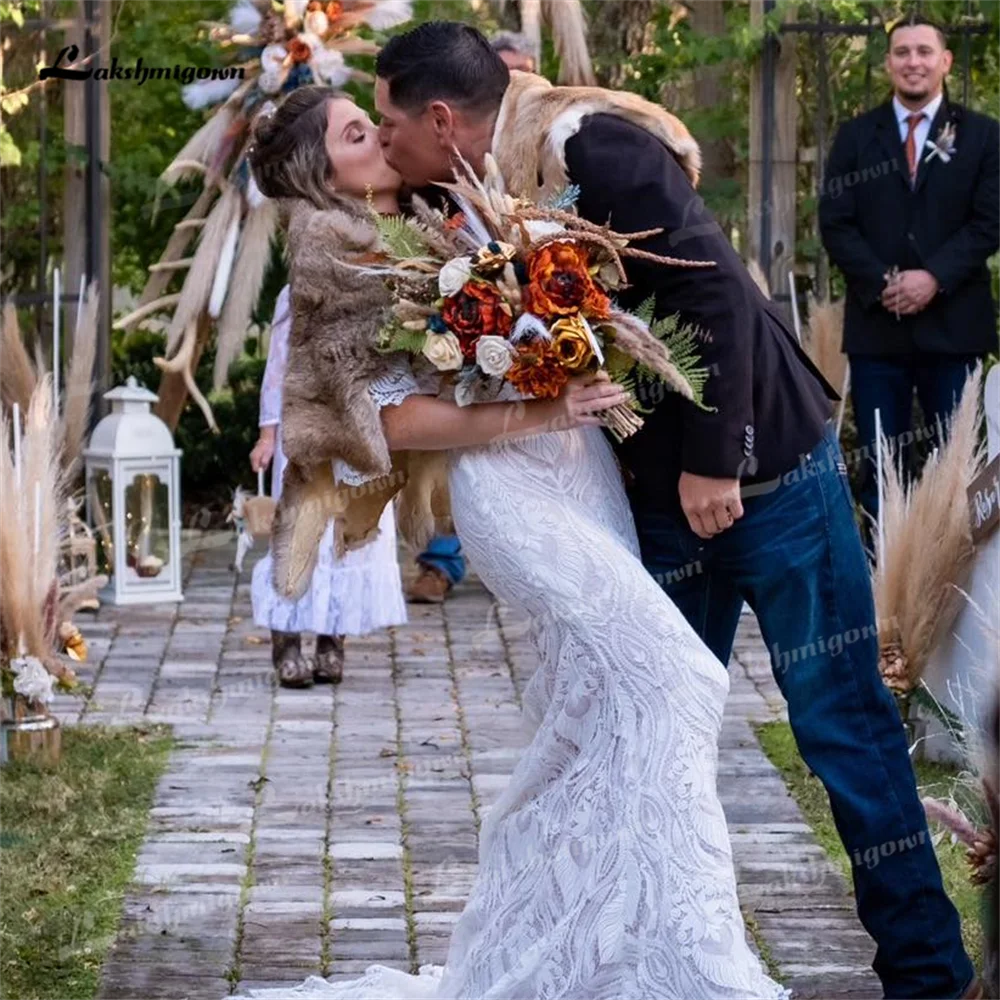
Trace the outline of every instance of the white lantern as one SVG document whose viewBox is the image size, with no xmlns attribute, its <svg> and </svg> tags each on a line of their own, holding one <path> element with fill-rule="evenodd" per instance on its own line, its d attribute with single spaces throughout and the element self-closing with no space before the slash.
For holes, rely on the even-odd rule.
<svg viewBox="0 0 1000 1000">
<path fill-rule="evenodd" d="M 128 604 L 181 601 L 180 494 L 179 461 L 181 452 L 174 445 L 170 430 L 149 408 L 159 398 L 130 376 L 125 384 L 103 395 L 112 405 L 112 412 L 97 424 L 85 453 L 87 514 L 101 550 L 102 571 L 110 576 L 104 597 L 116 604 Z"/>
</svg>

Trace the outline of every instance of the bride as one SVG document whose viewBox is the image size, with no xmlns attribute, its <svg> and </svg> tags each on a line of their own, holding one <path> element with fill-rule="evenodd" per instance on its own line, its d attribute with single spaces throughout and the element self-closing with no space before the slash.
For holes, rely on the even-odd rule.
<svg viewBox="0 0 1000 1000">
<path fill-rule="evenodd" d="M 541 663 L 524 693 L 524 707 L 537 729 L 503 793 L 482 822 L 477 879 L 451 939 L 445 968 L 423 966 L 417 976 L 375 965 L 360 979 L 333 984 L 314 976 L 293 990 L 263 990 L 253 997 L 394 998 L 578 998 L 584 1000 L 779 998 L 786 992 L 767 976 L 746 942 L 725 818 L 716 791 L 717 744 L 729 675 L 642 566 L 618 467 L 595 414 L 624 400 L 620 388 L 603 379 L 572 382 L 557 400 L 500 401 L 461 408 L 445 400 L 394 355 L 367 379 L 367 401 L 379 409 L 383 439 L 372 441 L 367 456 L 413 449 L 448 452 L 452 512 L 464 550 L 490 591 L 529 613 Z M 255 179 L 265 195 L 297 201 L 299 214 L 290 234 L 293 297 L 309 294 L 307 271 L 316 249 L 300 250 L 308 216 L 349 215 L 351 252 L 367 249 L 358 238 L 366 193 L 382 213 L 398 212 L 399 177 L 384 163 L 373 123 L 350 100 L 323 88 L 302 88 L 257 126 L 252 161 Z M 372 336 L 387 299 L 372 284 L 365 297 L 340 284 L 349 272 L 330 263 L 327 300 L 360 303 L 353 328 Z M 312 456 L 323 462 L 342 457 L 335 446 Z M 375 460 L 355 472 L 379 471 Z"/>
</svg>

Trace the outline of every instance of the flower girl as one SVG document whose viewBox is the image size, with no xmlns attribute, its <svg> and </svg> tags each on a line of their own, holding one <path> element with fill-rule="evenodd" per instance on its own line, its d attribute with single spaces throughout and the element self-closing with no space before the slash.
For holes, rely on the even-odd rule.
<svg viewBox="0 0 1000 1000">
<path fill-rule="evenodd" d="M 334 549 L 333 522 L 328 525 L 309 587 L 297 601 L 284 598 L 274 589 L 271 551 L 255 566 L 252 578 L 252 600 L 255 625 L 271 629 L 272 657 L 282 687 L 309 687 L 315 682 L 341 682 L 343 670 L 344 635 L 361 635 L 407 621 L 397 556 L 394 510 L 390 503 L 381 517 L 377 539 L 337 559 Z M 255 472 L 266 469 L 273 459 L 272 496 L 280 497 L 285 460 L 281 444 L 282 387 L 286 368 L 291 320 L 290 293 L 287 285 L 279 296 L 271 328 L 271 337 L 260 402 L 260 436 L 249 458 Z M 301 633 L 309 631 L 317 635 L 315 659 L 307 660 L 301 651 Z"/>
</svg>

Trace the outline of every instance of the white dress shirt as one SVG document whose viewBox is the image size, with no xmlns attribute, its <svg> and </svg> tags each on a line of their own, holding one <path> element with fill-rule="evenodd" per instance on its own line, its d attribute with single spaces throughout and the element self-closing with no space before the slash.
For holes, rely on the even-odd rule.
<svg viewBox="0 0 1000 1000">
<path fill-rule="evenodd" d="M 921 108 L 912 110 L 903 105 L 895 95 L 893 99 L 893 107 L 897 120 L 900 133 L 900 140 L 904 145 L 909 129 L 907 119 L 911 114 L 922 113 L 925 117 L 917 124 L 914 134 L 915 147 L 917 154 L 917 164 L 921 162 L 924 157 L 924 150 L 929 134 L 932 123 L 943 99 L 943 92 L 936 96 Z"/>
</svg>

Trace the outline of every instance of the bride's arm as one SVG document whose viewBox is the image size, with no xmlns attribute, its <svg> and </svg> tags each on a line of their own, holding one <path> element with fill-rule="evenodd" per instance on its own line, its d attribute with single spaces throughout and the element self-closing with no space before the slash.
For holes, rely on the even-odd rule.
<svg viewBox="0 0 1000 1000">
<path fill-rule="evenodd" d="M 397 405 L 386 405 L 381 412 L 384 433 L 390 450 L 444 450 L 485 445 L 496 441 L 581 426 L 600 425 L 597 413 L 626 401 L 626 393 L 603 374 L 596 376 L 571 380 L 557 399 L 486 403 L 460 407 L 454 403 L 425 395 L 409 395 Z"/>
</svg>

